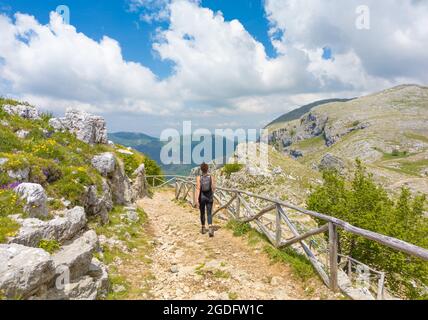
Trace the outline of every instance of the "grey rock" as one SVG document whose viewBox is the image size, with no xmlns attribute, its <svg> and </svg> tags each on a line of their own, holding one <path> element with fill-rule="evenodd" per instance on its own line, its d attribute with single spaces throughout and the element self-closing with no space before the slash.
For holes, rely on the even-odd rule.
<svg viewBox="0 0 428 320">
<path fill-rule="evenodd" d="M 38 184 L 28 183 L 22 183 L 13 190 L 20 196 L 20 198 L 25 202 L 24 207 L 24 211 L 32 217 L 47 217 L 48 213 L 47 202 L 47 197 L 45 191 L 42 186 Z"/>
<path fill-rule="evenodd" d="M 61 202 L 63 205 L 65 207 L 69 209 L 70 208 L 72 204 L 71 201 L 67 200 L 63 198 L 62 197 Z"/>
<path fill-rule="evenodd" d="M 80 237 L 75 240 L 70 244 L 63 246 L 60 251 L 52 256 L 56 270 L 63 270 L 64 266 L 68 268 L 70 272 L 70 278 L 73 280 L 78 278 L 88 273 L 95 250 L 97 250 L 99 246 L 98 238 L 95 231 L 91 230 L 86 232 Z"/>
<path fill-rule="evenodd" d="M 301 118 L 301 122 L 300 127 L 298 127 L 294 138 L 292 139 L 295 141 L 299 141 L 308 139 L 319 136 L 323 133 L 328 120 L 328 117 L 324 115 L 320 115 L 311 112 Z"/>
<path fill-rule="evenodd" d="M 120 205 L 126 205 L 132 202 L 132 198 L 131 183 L 129 179 L 124 170 L 124 165 L 122 161 L 118 160 L 115 170 L 112 174 L 109 180 L 109 183 L 111 191 L 113 202 Z"/>
<path fill-rule="evenodd" d="M 31 169 L 27 167 L 27 168 L 18 169 L 14 170 L 8 170 L 8 176 L 12 179 L 16 181 L 22 182 L 27 181 L 29 180 L 30 170 Z"/>
<path fill-rule="evenodd" d="M 137 213 L 134 211 L 128 211 L 125 216 L 126 219 L 130 222 L 135 223 L 139 221 L 139 217 Z"/>
<path fill-rule="evenodd" d="M 2 166 L 8 162 L 9 160 L 6 158 L 0 158 L 0 166 Z"/>
<path fill-rule="evenodd" d="M 286 148 L 292 145 L 293 141 L 291 137 L 287 136 L 282 139 L 282 144 L 284 148 Z"/>
<path fill-rule="evenodd" d="M 18 298 L 26 298 L 32 294 L 42 285 L 48 282 L 54 277 L 55 273 L 54 264 L 49 254 L 41 249 L 31 248 L 16 244 L 0 244 L 0 289 L 6 297 L 11 299 Z"/>
<path fill-rule="evenodd" d="M 126 287 L 122 285 L 118 285 L 116 284 L 115 286 L 114 284 L 112 289 L 114 293 L 119 293 L 124 292 L 126 291 Z"/>
<path fill-rule="evenodd" d="M 112 153 L 108 152 L 95 156 L 92 160 L 92 166 L 104 176 L 106 176 L 114 172 L 116 164 L 116 160 L 114 155 Z"/>
<path fill-rule="evenodd" d="M 333 155 L 329 153 L 328 153 L 323 156 L 323 157 L 320 162 L 319 167 L 320 170 L 334 170 L 340 173 L 343 172 L 344 168 L 345 168 L 345 164 L 340 158 Z"/>
<path fill-rule="evenodd" d="M 142 164 L 134 171 L 133 176 L 135 177 L 132 182 L 131 190 L 132 196 L 132 201 L 135 201 L 144 197 L 148 196 L 148 188 L 147 182 L 145 176 L 145 168 L 144 164 Z"/>
<path fill-rule="evenodd" d="M 78 139 L 87 143 L 92 144 L 106 144 L 108 140 L 107 137 L 107 132 L 106 123 L 104 118 L 98 116 L 92 115 L 83 111 L 68 109 L 64 118 L 56 118 L 50 119 L 49 123 L 55 130 L 59 131 L 63 131 L 67 130 L 75 134 Z"/>
<path fill-rule="evenodd" d="M 301 157 L 303 157 L 303 152 L 299 150 L 290 150 L 290 156 L 295 159 L 297 159 Z"/>
<path fill-rule="evenodd" d="M 36 299 L 51 300 L 96 300 L 98 293 L 98 285 L 95 279 L 89 276 L 83 276 L 69 283 L 64 285 L 62 289 L 53 288 L 46 293 L 46 294 L 42 296 L 36 297 Z"/>
<path fill-rule="evenodd" d="M 28 136 L 30 132 L 26 130 L 17 130 L 19 131 L 15 132 L 16 136 L 21 139 L 26 139 Z"/>
<path fill-rule="evenodd" d="M 40 119 L 40 114 L 38 110 L 34 107 L 25 105 L 15 105 L 17 106 L 9 105 L 3 105 L 3 110 L 7 113 L 11 115 L 17 115 L 23 118 L 28 119 L 35 120 Z"/>
<path fill-rule="evenodd" d="M 324 133 L 327 146 L 331 146 L 336 143 L 344 136 L 354 131 L 366 129 L 370 125 L 367 123 L 362 123 L 356 122 L 351 126 L 349 126 L 347 122 L 341 121 L 336 121 L 332 123 L 325 127 L 325 133 Z"/>
<path fill-rule="evenodd" d="M 97 186 L 91 186 L 87 187 L 84 200 L 84 204 L 85 210 L 88 215 L 95 216 L 99 216 L 103 224 L 108 223 L 109 219 L 109 213 L 113 207 L 113 202 L 110 187 L 104 178 L 102 189 L 102 193 L 103 194 L 99 195 L 97 190 Z"/>
<path fill-rule="evenodd" d="M 16 218 L 17 222 L 21 224 L 21 227 L 17 236 L 11 239 L 9 243 L 14 243 L 24 245 L 30 247 L 38 247 L 40 240 L 44 239 L 51 240 L 55 240 L 62 243 L 63 242 L 71 239 L 86 226 L 87 221 L 85 212 L 82 207 L 76 207 L 72 209 L 63 211 L 62 216 L 58 216 L 49 221 L 43 221 L 36 219 L 26 219 Z"/>
<path fill-rule="evenodd" d="M 283 173 L 283 172 L 282 168 L 278 166 L 279 167 L 275 167 L 272 171 L 273 174 L 278 175 Z"/>
</svg>

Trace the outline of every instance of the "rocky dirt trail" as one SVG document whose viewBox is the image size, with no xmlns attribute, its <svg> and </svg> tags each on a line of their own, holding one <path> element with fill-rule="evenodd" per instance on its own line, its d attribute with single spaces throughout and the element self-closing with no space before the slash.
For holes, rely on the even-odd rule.
<svg viewBox="0 0 428 320">
<path fill-rule="evenodd" d="M 152 199 L 148 198 L 141 200 L 138 204 L 147 213 L 149 221 L 148 228 L 153 237 L 154 248 L 151 254 L 151 270 L 152 278 L 147 285 L 151 288 L 145 298 L 162 299 L 199 299 L 203 300 L 254 299 L 316 299 L 333 297 L 326 288 L 310 289 L 293 276 L 291 270 L 286 264 L 278 263 L 274 264 L 260 248 L 250 246 L 245 238 L 234 237 L 231 231 L 225 228 L 223 221 L 214 221 L 218 229 L 214 238 L 201 234 L 198 211 L 188 205 L 180 204 L 174 201 L 174 193 L 168 190 L 155 193 Z M 130 273 L 134 267 L 128 266 Z"/>
</svg>

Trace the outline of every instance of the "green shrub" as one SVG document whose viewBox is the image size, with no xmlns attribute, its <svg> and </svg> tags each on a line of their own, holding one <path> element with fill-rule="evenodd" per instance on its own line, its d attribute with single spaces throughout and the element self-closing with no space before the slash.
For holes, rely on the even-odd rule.
<svg viewBox="0 0 428 320">
<path fill-rule="evenodd" d="M 0 243 L 5 243 L 9 237 L 12 237 L 16 235 L 19 230 L 20 226 L 17 222 L 6 216 L 0 215 Z"/>
<path fill-rule="evenodd" d="M 323 172 L 324 184 L 314 190 L 307 200 L 308 208 L 346 221 L 355 226 L 400 239 L 428 249 L 428 220 L 424 216 L 425 196 L 421 195 L 413 197 L 408 189 L 403 188 L 398 199 L 392 199 L 383 188 L 374 182 L 372 175 L 368 174 L 361 163 L 357 160 L 357 169 L 353 181 L 349 184 L 335 172 Z M 387 284 L 390 290 L 397 295 L 416 299 L 421 293 L 413 286 L 412 281 L 428 286 L 428 264 L 420 259 L 411 257 L 397 251 L 390 249 L 375 242 L 343 231 L 339 228 L 340 253 L 354 258 L 378 270 L 387 272 Z M 319 221 L 320 225 L 326 222 Z"/>
<path fill-rule="evenodd" d="M 314 270 L 308 259 L 302 255 L 294 251 L 290 248 L 282 249 L 277 249 L 270 245 L 266 245 L 264 249 L 272 261 L 277 262 L 283 262 L 289 264 L 294 274 L 302 280 L 306 281 L 315 276 Z"/>
<path fill-rule="evenodd" d="M 85 186 L 96 185 L 98 190 L 101 189 L 101 178 L 92 168 L 80 167 L 74 167 L 70 166 L 62 169 L 62 178 L 57 181 L 53 183 L 48 185 L 48 192 L 53 195 L 59 198 L 63 197 L 69 200 L 75 205 L 82 205 L 83 198 L 85 191 Z"/>
<path fill-rule="evenodd" d="M 40 240 L 38 247 L 41 249 L 42 249 L 51 254 L 52 254 L 60 250 L 61 249 L 61 245 L 58 241 L 54 240 L 42 239 L 44 240 Z"/>
<path fill-rule="evenodd" d="M 231 220 L 227 223 L 226 227 L 231 230 L 232 230 L 234 236 L 238 237 L 246 234 L 251 230 L 251 226 L 247 223 L 243 223 L 236 220 Z"/>
<path fill-rule="evenodd" d="M 19 198 L 13 190 L 7 189 L 7 186 L 6 189 L 0 189 L 0 217 L 6 217 L 10 215 L 19 214 L 23 212 L 23 207 L 21 202 Z"/>
<path fill-rule="evenodd" d="M 136 156 L 134 155 L 123 154 L 119 153 L 120 156 L 118 157 L 123 161 L 126 174 L 130 177 L 131 177 L 134 172 L 139 166 L 142 162 L 139 162 Z"/>
<path fill-rule="evenodd" d="M 227 164 L 223 167 L 222 171 L 229 177 L 232 173 L 238 172 L 243 169 L 243 165 L 238 163 L 230 163 L 232 164 Z"/>
<path fill-rule="evenodd" d="M 0 126 L 0 152 L 11 152 L 15 150 L 22 149 L 23 147 L 23 142 L 10 130 L 2 126 Z"/>
</svg>

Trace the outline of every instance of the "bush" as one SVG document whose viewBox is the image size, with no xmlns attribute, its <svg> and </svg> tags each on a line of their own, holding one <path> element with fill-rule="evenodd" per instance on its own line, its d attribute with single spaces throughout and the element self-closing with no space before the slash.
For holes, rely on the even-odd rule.
<svg viewBox="0 0 428 320">
<path fill-rule="evenodd" d="M 12 237 L 16 235 L 20 227 L 20 226 L 17 222 L 6 216 L 0 216 L 0 243 L 4 243 L 7 241 L 9 237 Z"/>
<path fill-rule="evenodd" d="M 242 236 L 248 233 L 251 229 L 251 228 L 250 224 L 246 223 L 243 223 L 236 220 L 230 220 L 227 224 L 227 228 L 233 231 L 233 235 L 237 237 Z"/>
<path fill-rule="evenodd" d="M 19 198 L 16 193 L 12 190 L 15 185 L 10 186 L 6 185 L 7 186 L 1 186 L 0 193 L 0 217 L 6 217 L 10 215 L 19 214 L 23 213 L 23 207 L 21 202 Z"/>
<path fill-rule="evenodd" d="M 226 176 L 230 177 L 231 173 L 239 172 L 241 169 L 242 171 L 243 165 L 238 163 L 233 163 L 231 164 L 227 164 L 223 167 L 223 171 L 226 175 Z"/>
<path fill-rule="evenodd" d="M 406 241 L 428 249 L 428 220 L 423 215 L 426 198 L 422 195 L 413 197 L 408 189 L 403 188 L 398 199 L 392 199 L 383 188 L 374 182 L 372 175 L 366 173 L 365 167 L 357 160 L 357 169 L 353 181 L 349 184 L 335 172 L 323 172 L 324 184 L 314 190 L 307 200 L 308 208 L 346 221 L 355 226 Z M 339 228 L 340 253 L 354 258 L 379 270 L 387 272 L 387 284 L 390 290 L 396 295 L 411 298 L 418 298 L 422 293 L 413 287 L 412 281 L 416 281 L 420 285 L 428 285 L 428 264 L 420 259 L 414 258 L 381 245 L 375 242 L 343 231 Z M 326 222 L 319 221 L 320 225 Z"/>
<path fill-rule="evenodd" d="M 59 242 L 55 240 L 51 240 L 43 239 L 44 240 L 40 240 L 38 247 L 41 249 L 42 249 L 51 254 L 52 254 L 60 250 L 61 246 Z"/>
<path fill-rule="evenodd" d="M 0 152 L 11 152 L 15 150 L 20 149 L 23 147 L 23 143 L 14 133 L 7 129 L 1 126 L 0 127 Z"/>
<path fill-rule="evenodd" d="M 297 253 L 289 248 L 283 249 L 279 249 L 275 248 L 270 245 L 265 245 L 265 251 L 273 262 L 284 262 L 290 265 L 292 270 L 294 274 L 302 280 L 306 281 L 315 276 L 314 270 L 308 259 L 302 255 Z"/>
</svg>

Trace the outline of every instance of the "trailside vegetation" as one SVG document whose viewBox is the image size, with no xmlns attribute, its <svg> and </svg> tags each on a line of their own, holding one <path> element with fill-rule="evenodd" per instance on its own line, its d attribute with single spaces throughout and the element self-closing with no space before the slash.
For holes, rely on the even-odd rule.
<svg viewBox="0 0 428 320">
<path fill-rule="evenodd" d="M 426 203 L 426 195 L 413 196 L 408 189 L 403 188 L 400 195 L 396 198 L 389 195 L 383 187 L 376 184 L 361 162 L 357 159 L 356 170 L 352 181 L 348 182 L 335 171 L 324 171 L 323 176 L 324 183 L 311 193 L 307 201 L 308 209 L 326 214 L 346 221 L 355 226 L 389 236 L 397 238 L 424 248 L 428 248 L 428 220 L 424 215 L 424 207 Z M 351 234 L 339 229 L 339 249 L 341 254 L 349 256 L 377 269 L 386 272 L 386 283 L 389 290 L 394 294 L 403 297 L 414 299 L 428 299 L 428 263 L 420 259 L 401 253 L 370 240 Z"/>
</svg>

